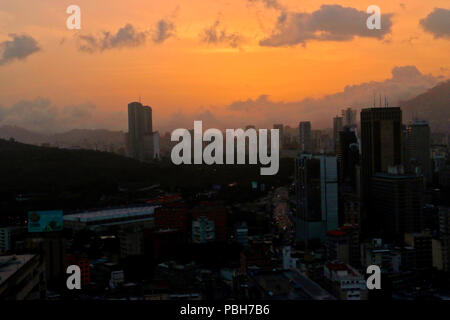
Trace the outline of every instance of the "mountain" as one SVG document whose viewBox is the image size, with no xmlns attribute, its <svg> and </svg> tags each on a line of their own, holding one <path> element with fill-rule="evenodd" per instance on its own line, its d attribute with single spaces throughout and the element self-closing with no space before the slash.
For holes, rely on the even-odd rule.
<svg viewBox="0 0 450 320">
<path fill-rule="evenodd" d="M 112 148 L 116 150 L 125 147 L 125 141 L 124 132 L 120 131 L 113 131 L 102 129 L 74 129 L 66 132 L 51 134 L 44 134 L 35 132 L 16 126 L 5 125 L 0 127 L 0 139 L 8 139 L 12 138 L 16 141 L 23 143 L 37 145 L 46 144 L 63 147 L 76 147 L 86 149 L 98 149 L 108 151 Z"/>
<path fill-rule="evenodd" d="M 0 139 L 8 139 L 12 138 L 17 141 L 24 143 L 33 144 L 39 144 L 44 143 L 47 139 L 46 135 L 30 131 L 26 129 L 15 126 L 5 125 L 0 127 Z"/>
<path fill-rule="evenodd" d="M 399 105 L 402 109 L 404 122 L 415 118 L 419 119 L 428 120 L 432 131 L 439 132 L 450 132 L 450 79 L 439 84 L 424 93 L 417 96 L 409 100 L 400 102 Z"/>
</svg>

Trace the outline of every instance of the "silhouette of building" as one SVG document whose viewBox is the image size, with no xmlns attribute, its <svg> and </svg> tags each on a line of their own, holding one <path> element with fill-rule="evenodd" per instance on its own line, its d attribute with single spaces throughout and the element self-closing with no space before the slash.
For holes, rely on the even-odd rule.
<svg viewBox="0 0 450 320">
<path fill-rule="evenodd" d="M 387 239 L 399 239 L 403 238 L 404 233 L 410 233 L 421 232 L 423 228 L 424 185 L 422 176 L 408 175 L 401 172 L 391 172 L 387 173 L 376 173 L 371 179 L 371 209 L 372 219 L 370 219 L 371 226 L 377 235 L 381 235 Z"/>
<path fill-rule="evenodd" d="M 127 141 L 128 155 L 133 158 L 143 161 L 147 161 L 159 157 L 159 135 L 157 132 L 153 132 L 152 119 L 152 109 L 148 106 L 144 106 L 139 102 L 133 102 L 128 105 L 128 128 Z"/>
<path fill-rule="evenodd" d="M 300 152 L 303 153 L 313 153 L 312 146 L 311 128 L 311 124 L 308 120 L 307 122 L 300 122 L 299 125 L 299 140 Z"/>
<path fill-rule="evenodd" d="M 363 234 L 373 233 L 379 231 L 375 225 L 379 225 L 380 211 L 375 210 L 374 201 L 370 198 L 374 193 L 371 185 L 373 176 L 378 173 L 387 173 L 389 166 L 398 166 L 402 164 L 402 110 L 398 107 L 386 108 L 370 108 L 361 110 L 361 155 L 362 203 L 363 207 L 362 218 L 362 222 Z"/>
<path fill-rule="evenodd" d="M 302 240 L 324 239 L 327 231 L 333 230 L 338 227 L 338 195 L 337 164 L 336 157 L 332 156 L 305 154 L 296 159 L 295 173 L 296 185 L 297 213 L 295 219 L 297 237 Z"/>
<path fill-rule="evenodd" d="M 432 177 L 431 166 L 431 157 L 430 134 L 430 128 L 427 121 L 419 120 L 414 120 L 406 126 L 406 141 L 405 148 L 406 146 L 405 164 L 410 171 L 423 174 L 427 182 L 431 182 Z"/>
<path fill-rule="evenodd" d="M 340 137 L 340 133 L 343 129 L 343 118 L 337 116 L 333 118 L 333 141 L 335 154 L 339 153 L 338 152 Z"/>
</svg>

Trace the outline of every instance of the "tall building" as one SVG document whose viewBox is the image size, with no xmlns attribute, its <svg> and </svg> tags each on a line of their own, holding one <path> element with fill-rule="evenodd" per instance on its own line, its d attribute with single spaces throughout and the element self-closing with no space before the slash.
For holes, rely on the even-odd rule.
<svg viewBox="0 0 450 320">
<path fill-rule="evenodd" d="M 343 118 L 337 116 L 333 118 L 333 139 L 335 154 L 337 154 L 340 141 L 340 133 L 343 129 Z"/>
<path fill-rule="evenodd" d="M 375 233 L 379 231 L 376 227 L 376 223 L 379 219 L 380 211 L 377 212 L 372 204 L 371 194 L 372 194 L 371 180 L 374 175 L 378 173 L 386 173 L 390 166 L 398 166 L 402 164 L 402 112 L 399 107 L 373 108 L 363 109 L 361 113 L 361 179 L 362 187 L 361 192 L 363 209 L 362 216 L 362 228 L 365 235 Z"/>
<path fill-rule="evenodd" d="M 357 111 L 351 108 L 347 108 L 347 109 L 342 110 L 341 115 L 342 113 L 343 122 L 343 126 L 354 127 L 358 126 L 357 125 Z"/>
<path fill-rule="evenodd" d="M 339 180 L 342 185 L 344 183 L 356 190 L 356 183 L 357 185 L 356 176 L 356 168 L 360 163 L 360 152 L 359 154 L 360 147 L 358 141 L 357 136 L 355 131 L 349 127 L 344 127 L 340 133 L 339 131 L 339 142 L 337 151 L 337 155 L 339 170 Z"/>
<path fill-rule="evenodd" d="M 425 231 L 420 233 L 406 233 L 404 236 L 405 243 L 409 246 L 414 247 L 416 256 L 415 258 L 416 262 L 416 268 L 421 269 L 431 268 L 433 264 L 432 249 L 432 236 L 430 232 Z"/>
<path fill-rule="evenodd" d="M 336 157 L 332 156 L 305 154 L 296 159 L 295 173 L 296 183 L 297 212 L 295 219 L 297 237 L 302 240 L 324 239 L 327 231 L 333 230 L 338 227 L 338 193 L 337 170 L 337 164 Z"/>
<path fill-rule="evenodd" d="M 446 207 L 441 207 L 439 211 L 439 229 L 440 247 L 441 255 L 443 270 L 450 273 L 450 208 Z"/>
<path fill-rule="evenodd" d="M 308 120 L 307 122 L 300 122 L 299 125 L 299 140 L 300 152 L 303 153 L 313 153 L 312 146 L 311 128 L 311 124 Z"/>
<path fill-rule="evenodd" d="M 371 179 L 371 211 L 372 215 L 368 221 L 377 235 L 381 235 L 388 239 L 402 239 L 405 233 L 410 233 L 421 232 L 423 228 L 424 184 L 423 177 L 414 175 L 406 175 L 402 173 L 392 173 L 376 173 Z"/>
<path fill-rule="evenodd" d="M 127 139 L 128 153 L 131 157 L 142 161 L 157 158 L 159 155 L 159 135 L 153 132 L 152 119 L 152 109 L 148 106 L 144 106 L 139 102 L 133 102 L 128 105 L 128 132 Z"/>
<path fill-rule="evenodd" d="M 416 168 L 420 168 L 420 173 L 423 174 L 427 182 L 431 182 L 432 177 L 431 166 L 431 158 L 430 135 L 430 128 L 427 121 L 419 120 L 414 120 L 406 126 L 405 163 L 410 170 L 417 172 Z"/>
<path fill-rule="evenodd" d="M 388 108 L 375 108 L 363 109 L 361 112 L 361 130 L 362 156 L 363 176 L 368 177 L 372 176 L 376 173 L 388 171 L 389 166 L 402 165 L 401 139 L 402 135 L 402 110 L 398 107 L 390 107 Z"/>
</svg>

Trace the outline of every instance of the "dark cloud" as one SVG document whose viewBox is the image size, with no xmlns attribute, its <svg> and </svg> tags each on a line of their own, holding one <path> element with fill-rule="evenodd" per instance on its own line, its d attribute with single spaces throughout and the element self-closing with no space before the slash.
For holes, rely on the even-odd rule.
<svg viewBox="0 0 450 320">
<path fill-rule="evenodd" d="M 385 35 L 390 33 L 392 24 L 391 18 L 392 14 L 381 14 L 381 30 L 368 30 L 366 22 L 370 15 L 365 12 L 349 7 L 343 7 L 339 5 L 322 5 L 320 9 L 311 13 L 302 13 L 283 11 L 278 18 L 275 28 L 271 35 L 267 38 L 260 41 L 260 45 L 265 46 L 291 46 L 299 44 L 305 45 L 307 41 L 313 40 L 324 41 L 347 41 L 352 40 L 355 36 L 382 39 Z"/>
<path fill-rule="evenodd" d="M 237 33 L 231 33 L 227 32 L 225 28 L 220 29 L 220 22 L 218 19 L 212 26 L 206 27 L 200 35 L 201 41 L 210 44 L 225 44 L 234 48 L 239 47 L 242 43 L 244 39 Z"/>
<path fill-rule="evenodd" d="M 0 66 L 14 61 L 15 60 L 23 60 L 32 54 L 37 52 L 41 50 L 37 42 L 33 37 L 26 35 L 9 34 L 9 37 L 13 40 L 7 40 L 0 43 Z"/>
<path fill-rule="evenodd" d="M 156 29 L 154 33 L 153 40 L 156 43 L 161 43 L 163 42 L 174 35 L 175 28 L 174 23 L 170 21 L 167 19 L 162 19 L 157 22 Z"/>
<path fill-rule="evenodd" d="M 428 16 L 420 20 L 420 24 L 424 30 L 434 35 L 435 38 L 450 38 L 450 9 L 435 8 Z"/>
<path fill-rule="evenodd" d="M 98 51 L 102 51 L 116 48 L 135 47 L 142 45 L 145 43 L 148 33 L 146 32 L 140 32 L 136 30 L 132 24 L 127 24 L 118 30 L 115 34 L 110 32 L 103 32 L 102 36 L 85 35 L 81 35 L 78 37 L 80 41 L 79 50 L 91 53 Z"/>
</svg>

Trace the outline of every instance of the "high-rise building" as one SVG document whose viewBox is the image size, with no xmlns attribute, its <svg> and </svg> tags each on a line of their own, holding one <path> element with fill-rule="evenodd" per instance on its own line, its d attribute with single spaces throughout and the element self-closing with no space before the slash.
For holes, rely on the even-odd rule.
<svg viewBox="0 0 450 320">
<path fill-rule="evenodd" d="M 431 182 L 432 177 L 431 166 L 431 158 L 430 135 L 430 128 L 427 121 L 419 120 L 414 120 L 406 126 L 406 140 L 405 149 L 406 153 L 405 158 L 405 164 L 407 168 L 418 173 L 416 168 L 420 169 L 420 173 L 423 174 L 427 182 Z"/>
<path fill-rule="evenodd" d="M 450 208 L 446 207 L 441 207 L 439 211 L 439 231 L 440 245 L 442 261 L 443 270 L 450 273 Z"/>
<path fill-rule="evenodd" d="M 337 116 L 333 118 L 333 139 L 335 154 L 339 153 L 338 152 L 340 137 L 340 133 L 343 129 L 343 118 Z"/>
<path fill-rule="evenodd" d="M 323 240 L 327 232 L 338 228 L 338 195 L 337 164 L 336 157 L 332 156 L 305 154 L 296 159 L 295 173 L 296 183 L 297 212 L 295 219 L 297 237 L 302 240 L 320 239 Z"/>
<path fill-rule="evenodd" d="M 373 176 L 376 173 L 388 171 L 389 166 L 396 166 L 402 164 L 401 140 L 402 134 L 402 110 L 398 107 L 391 107 L 387 108 L 375 108 L 363 109 L 361 112 L 361 128 L 362 160 L 363 174 L 364 178 Z"/>
<path fill-rule="evenodd" d="M 347 108 L 347 109 L 342 110 L 341 115 L 342 113 L 343 122 L 343 126 L 354 127 L 358 126 L 357 125 L 357 111 L 351 108 Z"/>
<path fill-rule="evenodd" d="M 423 177 L 414 175 L 406 175 L 402 173 L 376 173 L 371 179 L 371 215 L 368 221 L 375 232 L 373 234 L 381 235 L 388 239 L 399 239 L 403 238 L 404 233 L 410 233 L 421 232 L 423 228 L 424 185 L 423 181 Z"/>
<path fill-rule="evenodd" d="M 312 146 L 311 128 L 311 124 L 308 120 L 307 122 L 300 122 L 299 125 L 299 140 L 300 152 L 303 153 L 313 153 Z"/>
<path fill-rule="evenodd" d="M 430 232 L 424 231 L 420 233 L 406 233 L 404 236 L 405 243 L 410 246 L 414 248 L 416 256 L 415 258 L 416 262 L 416 268 L 421 269 L 431 268 L 433 263 L 432 254 L 432 236 Z"/>
<path fill-rule="evenodd" d="M 133 102 L 128 105 L 128 132 L 127 139 L 128 153 L 131 157 L 142 161 L 154 159 L 159 156 L 159 135 L 153 132 L 152 119 L 152 109 L 148 106 L 144 106 L 139 102 Z"/>
<path fill-rule="evenodd" d="M 361 114 L 361 180 L 362 185 L 361 192 L 363 209 L 362 216 L 362 223 L 363 235 L 372 234 L 379 231 L 376 226 L 379 221 L 380 216 L 380 211 L 374 210 L 373 202 L 371 196 L 372 193 L 371 180 L 373 176 L 378 173 L 386 173 L 390 166 L 398 166 L 402 164 L 402 112 L 399 107 L 374 108 L 362 109 Z"/>
</svg>

